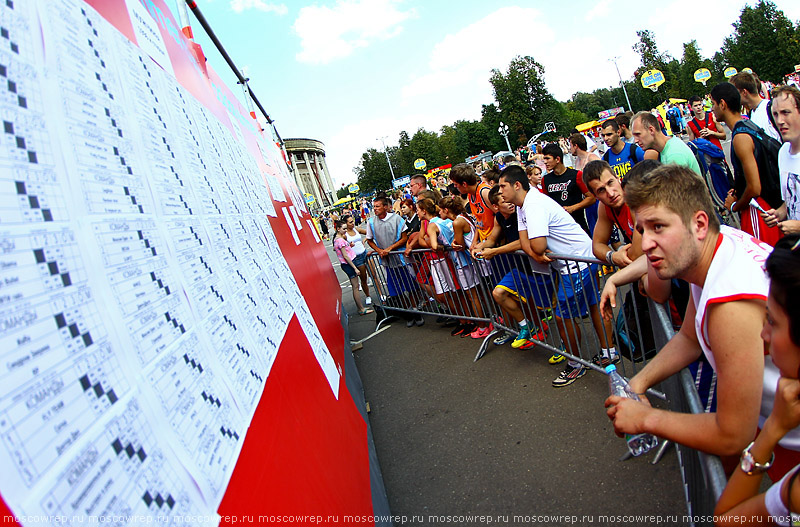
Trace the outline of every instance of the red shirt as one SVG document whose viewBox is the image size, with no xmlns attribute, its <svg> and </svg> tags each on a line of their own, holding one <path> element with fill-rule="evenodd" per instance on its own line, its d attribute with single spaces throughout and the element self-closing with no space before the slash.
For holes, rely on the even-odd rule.
<svg viewBox="0 0 800 527">
<path fill-rule="evenodd" d="M 713 119 L 710 112 L 706 112 L 705 119 L 704 121 L 699 121 L 695 118 L 688 122 L 688 125 L 691 129 L 696 139 L 697 138 L 701 138 L 700 131 L 701 129 L 706 128 L 715 132 L 719 132 Z M 720 148 L 722 148 L 720 140 L 715 137 L 705 138 Z"/>
</svg>

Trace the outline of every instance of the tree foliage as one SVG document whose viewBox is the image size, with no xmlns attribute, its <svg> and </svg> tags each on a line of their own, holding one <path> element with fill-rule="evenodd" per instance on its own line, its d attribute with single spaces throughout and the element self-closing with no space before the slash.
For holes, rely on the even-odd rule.
<svg viewBox="0 0 800 527">
<path fill-rule="evenodd" d="M 745 6 L 740 15 L 739 20 L 733 23 L 734 33 L 724 40 L 722 52 L 727 64 L 740 70 L 746 67 L 753 69 L 762 80 L 780 81 L 784 75 L 793 71 L 800 55 L 800 27 L 794 25 L 776 5 L 769 0 L 759 0 L 755 7 Z"/>
</svg>

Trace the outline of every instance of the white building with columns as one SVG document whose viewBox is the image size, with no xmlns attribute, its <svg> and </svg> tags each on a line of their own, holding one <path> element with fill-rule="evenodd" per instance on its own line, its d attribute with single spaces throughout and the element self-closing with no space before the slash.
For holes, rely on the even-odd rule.
<svg viewBox="0 0 800 527">
<path fill-rule="evenodd" d="M 336 202 L 336 191 L 325 160 L 324 144 L 317 140 L 305 138 L 284 139 L 284 144 L 293 167 L 296 182 L 300 190 L 305 194 L 310 194 L 314 196 L 316 201 L 311 205 L 312 209 L 326 207 Z"/>
</svg>

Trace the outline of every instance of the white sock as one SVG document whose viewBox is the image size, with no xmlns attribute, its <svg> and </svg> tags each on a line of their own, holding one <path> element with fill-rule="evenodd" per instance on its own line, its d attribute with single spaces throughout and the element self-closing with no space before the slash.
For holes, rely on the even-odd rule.
<svg viewBox="0 0 800 527">
<path fill-rule="evenodd" d="M 527 322 L 524 318 L 523 320 L 519 322 L 520 329 L 521 328 L 525 328 L 527 326 Z"/>
<path fill-rule="evenodd" d="M 568 360 L 568 365 L 574 368 L 578 368 L 582 367 L 582 364 L 576 361 L 570 360 Z"/>
<path fill-rule="evenodd" d="M 617 356 L 618 354 L 616 349 L 614 348 L 616 347 L 612 347 L 608 349 L 609 357 L 611 357 L 612 358 Z"/>
</svg>

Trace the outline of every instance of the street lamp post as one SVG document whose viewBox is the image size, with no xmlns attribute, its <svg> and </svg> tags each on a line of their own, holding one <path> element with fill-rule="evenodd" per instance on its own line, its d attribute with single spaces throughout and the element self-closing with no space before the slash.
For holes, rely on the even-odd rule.
<svg viewBox="0 0 800 527">
<path fill-rule="evenodd" d="M 620 80 L 620 84 L 623 90 L 626 100 L 628 104 L 628 110 L 633 111 L 628 95 L 623 82 L 621 76 L 617 63 L 618 57 L 615 57 L 608 59 L 614 63 Z"/>
<path fill-rule="evenodd" d="M 508 138 L 509 128 L 507 124 L 505 124 L 501 121 L 499 124 L 498 132 L 503 136 L 507 145 L 508 151 L 512 151 Z"/>
<path fill-rule="evenodd" d="M 388 153 L 386 146 L 384 141 L 385 137 L 382 137 L 378 140 L 380 140 L 382 144 L 384 149 L 384 153 L 386 157 L 388 165 L 389 165 L 390 171 L 392 177 L 392 181 L 394 184 L 395 177 Z"/>
</svg>

